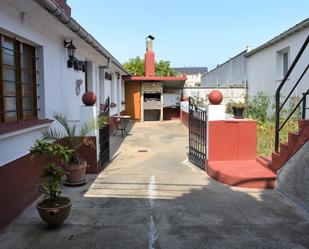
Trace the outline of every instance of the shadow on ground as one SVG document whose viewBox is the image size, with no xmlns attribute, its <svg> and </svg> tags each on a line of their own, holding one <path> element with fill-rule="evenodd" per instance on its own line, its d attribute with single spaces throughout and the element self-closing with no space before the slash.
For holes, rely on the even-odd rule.
<svg viewBox="0 0 309 249">
<path fill-rule="evenodd" d="M 76 188 L 64 187 L 64 193 L 72 198 L 73 205 L 71 215 L 60 229 L 47 229 L 45 224 L 39 218 L 33 204 L 9 226 L 0 232 L 0 249 L 7 249 L 36 249 L 63 248 L 94 249 L 111 248 L 109 249 L 144 248 L 160 249 L 217 248 L 309 248 L 309 220 L 307 215 L 273 190 L 240 189 L 221 184 L 209 178 L 204 172 L 185 161 L 187 138 L 184 128 L 175 123 L 159 125 L 137 123 L 132 129 L 132 136 L 128 136 L 120 148 L 121 153 L 99 176 L 89 175 L 87 185 Z M 146 153 L 136 152 L 142 146 L 150 150 Z"/>
</svg>

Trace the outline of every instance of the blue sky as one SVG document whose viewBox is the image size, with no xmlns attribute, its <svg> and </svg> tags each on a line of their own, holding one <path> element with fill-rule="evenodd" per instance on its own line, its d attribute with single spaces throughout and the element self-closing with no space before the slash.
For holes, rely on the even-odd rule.
<svg viewBox="0 0 309 249">
<path fill-rule="evenodd" d="M 72 9 L 72 16 L 84 27 L 107 49 L 121 62 L 136 56 L 144 57 L 145 47 L 145 37 L 151 33 L 155 38 L 154 47 L 156 55 L 156 60 L 169 60 L 174 67 L 191 66 L 206 66 L 210 69 L 221 63 L 245 49 L 248 44 L 254 48 L 258 46 L 303 20 L 309 17 L 309 0 L 203 0 L 116 0 L 110 1 L 104 0 L 67 0 Z"/>
</svg>

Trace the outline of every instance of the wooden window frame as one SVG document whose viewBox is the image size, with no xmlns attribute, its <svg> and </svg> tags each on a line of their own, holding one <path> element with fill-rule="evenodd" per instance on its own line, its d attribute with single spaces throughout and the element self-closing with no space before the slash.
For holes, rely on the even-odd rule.
<svg viewBox="0 0 309 249">
<path fill-rule="evenodd" d="M 0 95 L 0 124 L 7 124 L 14 123 L 26 120 L 32 120 L 37 119 L 37 100 L 36 77 L 36 52 L 33 46 L 18 40 L 16 38 L 5 35 L 0 33 Z M 14 118 L 10 119 L 5 117 L 6 110 L 5 103 L 5 94 L 4 90 L 5 86 L 4 77 L 3 75 L 4 67 L 10 67 L 10 65 L 3 64 L 4 52 L 3 44 L 5 39 L 11 40 L 14 45 L 14 49 L 13 50 L 15 59 L 13 69 L 14 67 L 15 72 L 16 110 L 16 119 Z M 30 91 L 26 93 L 24 91 L 24 85 L 23 78 L 26 71 L 29 75 L 29 79 Z M 26 115 L 24 112 L 28 111 L 24 107 L 24 98 L 31 98 L 31 110 L 31 115 Z M 28 68 L 24 67 L 24 56 L 23 58 L 24 47 L 26 47 L 29 49 L 28 64 Z"/>
</svg>

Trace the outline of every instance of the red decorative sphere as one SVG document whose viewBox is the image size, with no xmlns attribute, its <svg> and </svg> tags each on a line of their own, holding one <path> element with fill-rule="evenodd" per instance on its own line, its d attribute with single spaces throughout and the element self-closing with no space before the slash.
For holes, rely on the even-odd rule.
<svg viewBox="0 0 309 249">
<path fill-rule="evenodd" d="M 87 106 L 92 106 L 96 103 L 97 97 L 96 99 L 96 94 L 94 92 L 88 91 L 89 92 L 85 92 L 82 97 L 82 99 L 83 103 Z"/>
<path fill-rule="evenodd" d="M 218 105 L 222 102 L 223 98 L 223 94 L 218 90 L 213 90 L 209 93 L 208 98 L 210 103 L 214 105 Z"/>
</svg>

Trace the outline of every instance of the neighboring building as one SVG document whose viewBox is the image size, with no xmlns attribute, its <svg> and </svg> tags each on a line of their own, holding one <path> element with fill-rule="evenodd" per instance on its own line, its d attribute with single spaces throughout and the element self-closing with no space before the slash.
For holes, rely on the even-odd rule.
<svg viewBox="0 0 309 249">
<path fill-rule="evenodd" d="M 292 63 L 309 34 L 309 18 L 308 18 L 286 31 L 246 54 L 247 62 L 247 71 L 248 91 L 249 95 L 253 95 L 261 91 L 266 92 L 272 100 L 276 90 Z M 288 81 L 282 90 L 282 94 L 285 95 L 290 91 L 304 70 L 308 66 L 309 60 L 309 48 L 307 47 L 290 76 Z M 303 92 L 308 91 L 309 74 L 307 72 L 292 95 L 301 96 Z"/>
<path fill-rule="evenodd" d="M 180 117 L 180 102 L 182 93 L 182 89 L 187 78 L 184 76 L 175 77 L 167 76 L 155 76 L 155 54 L 153 51 L 153 41 L 154 37 L 148 35 L 146 42 L 145 65 L 145 76 L 124 76 L 125 84 L 126 103 L 125 114 L 130 115 L 133 119 L 143 121 L 161 121 L 165 120 L 176 119 Z"/>
<path fill-rule="evenodd" d="M 255 95 L 259 92 L 265 92 L 270 98 L 272 107 L 274 100 L 275 93 L 284 76 L 288 70 L 309 34 L 309 18 L 308 18 L 286 31 L 258 47 L 254 49 L 248 49 L 235 56 L 202 76 L 202 81 L 201 85 L 205 87 L 236 86 L 247 86 L 249 96 Z M 309 48 L 307 47 L 297 64 L 281 92 L 282 96 L 286 96 L 293 87 L 308 65 L 309 59 Z M 299 84 L 293 92 L 292 97 L 302 97 L 302 94 L 308 90 L 309 74 L 305 72 L 303 77 Z M 270 106 L 268 114 L 271 115 L 274 111 Z"/>
<path fill-rule="evenodd" d="M 121 76 L 129 74 L 116 59 L 83 28 L 70 15 L 70 7 L 62 0 L 2 0 L 0 11 L 0 41 L 1 51 L 0 62 L 1 66 L 0 81 L 0 186 L 1 190 L 0 199 L 0 227 L 6 224 L 37 197 L 37 184 L 44 165 L 39 159 L 31 164 L 28 153 L 29 149 L 40 136 L 41 128 L 58 125 L 51 121 L 53 112 L 63 113 L 71 123 L 80 123 L 84 108 L 81 98 L 86 90 L 95 92 L 98 100 L 92 112 L 94 119 L 99 112 L 101 104 L 109 97 L 114 104 L 110 111 L 112 115 L 124 111 L 124 84 Z M 94 173 L 100 171 L 99 158 L 99 146 L 96 150 L 87 150 L 88 172 Z M 70 40 L 76 48 L 76 60 L 72 61 L 68 56 L 68 47 Z M 94 133 L 93 138 L 98 146 L 98 134 Z"/>
<path fill-rule="evenodd" d="M 173 70 L 174 70 L 180 74 L 185 75 L 186 75 L 187 79 L 185 83 L 185 87 L 189 87 L 200 86 L 201 84 L 201 79 L 202 75 L 208 72 L 208 68 L 206 67 L 183 67 L 179 68 L 173 68 Z"/>
<path fill-rule="evenodd" d="M 226 87 L 231 86 L 246 86 L 247 82 L 246 69 L 246 60 L 245 55 L 249 49 L 248 48 L 232 58 L 221 64 L 216 67 L 205 74 L 201 78 L 201 86 L 208 87 L 217 87 L 222 86 Z"/>
</svg>

